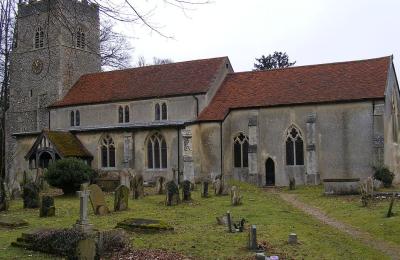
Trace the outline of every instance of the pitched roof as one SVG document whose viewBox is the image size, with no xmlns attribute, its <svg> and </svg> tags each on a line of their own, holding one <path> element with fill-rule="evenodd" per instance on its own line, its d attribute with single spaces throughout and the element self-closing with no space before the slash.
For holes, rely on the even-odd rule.
<svg viewBox="0 0 400 260">
<path fill-rule="evenodd" d="M 391 57 L 384 57 L 375 59 L 326 64 L 295 67 L 265 71 L 258 71 L 237 73 L 229 74 L 209 105 L 203 110 L 198 119 L 200 121 L 219 121 L 224 119 L 231 109 L 255 107 L 265 107 L 311 103 L 335 102 L 383 98 L 387 82 L 388 72 L 391 61 Z"/>
<path fill-rule="evenodd" d="M 225 64 L 229 62 L 227 57 L 215 58 L 173 63 L 161 65 L 157 65 L 114 71 L 89 74 L 83 75 L 75 84 L 67 94 L 61 101 L 55 103 L 50 107 L 57 107 L 77 105 L 120 101 L 125 100 L 132 100 L 194 94 L 206 93 L 215 79 L 221 68 L 225 68 Z"/>
<path fill-rule="evenodd" d="M 93 158 L 93 157 L 87 149 L 83 145 L 76 136 L 69 132 L 43 130 L 34 143 L 29 151 L 25 157 L 28 158 L 34 153 L 36 152 L 43 137 L 46 137 L 51 143 L 58 154 L 63 158 L 68 157 Z"/>
<path fill-rule="evenodd" d="M 69 132 L 51 131 L 45 131 L 45 133 L 48 138 L 56 148 L 57 152 L 59 152 L 61 156 L 66 157 L 93 157 L 90 153 L 83 145 L 76 136 Z"/>
</svg>

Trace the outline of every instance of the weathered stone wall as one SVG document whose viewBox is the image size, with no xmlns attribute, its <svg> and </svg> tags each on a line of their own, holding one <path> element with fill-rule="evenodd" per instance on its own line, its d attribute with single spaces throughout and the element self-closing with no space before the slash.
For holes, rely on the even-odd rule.
<svg viewBox="0 0 400 260">
<path fill-rule="evenodd" d="M 128 102 L 121 102 L 68 107 L 53 109 L 51 111 L 51 130 L 65 130 L 77 128 L 92 127 L 99 127 L 123 125 L 123 123 L 118 123 L 118 110 L 120 106 L 124 107 L 128 104 L 130 113 L 129 114 L 130 118 L 129 123 L 150 123 L 155 122 L 155 103 L 165 102 L 167 104 L 168 118 L 165 122 L 172 121 L 186 121 L 196 119 L 197 108 L 195 99 L 191 96 L 184 96 L 180 97 L 173 97 L 161 99 L 132 101 Z M 70 127 L 70 112 L 80 110 L 80 127 Z"/>
<path fill-rule="evenodd" d="M 275 163 L 275 181 L 278 186 L 288 185 L 290 175 L 294 176 L 298 184 L 307 183 L 307 165 L 313 163 L 321 178 L 364 178 L 373 175 L 372 164 L 374 160 L 373 137 L 374 133 L 373 120 L 373 114 L 374 102 L 360 102 L 337 104 L 272 108 L 267 108 L 256 110 L 236 110 L 231 112 L 223 124 L 223 170 L 224 174 L 247 181 L 256 182 L 260 185 L 265 185 L 265 162 L 270 157 Z M 249 137 L 249 119 L 253 117 L 257 114 L 258 134 L 257 152 L 258 172 L 258 178 L 249 179 L 249 168 L 237 169 L 233 167 L 233 139 L 240 131 Z M 287 166 L 285 149 L 286 131 L 291 125 L 295 125 L 301 132 L 304 144 L 304 166 Z M 310 136 L 309 131 L 313 129 L 315 137 L 315 160 L 309 160 L 307 150 L 310 144 L 307 140 Z M 315 117 L 315 124 L 313 128 L 307 127 L 310 116 Z M 218 143 L 214 142 L 213 150 L 217 150 Z"/>
<path fill-rule="evenodd" d="M 98 7 L 81 2 L 62 0 L 45 0 L 19 4 L 17 31 L 17 44 L 11 56 L 10 83 L 10 108 L 6 116 L 6 147 L 8 164 L 6 168 L 7 178 L 10 183 L 16 176 L 18 170 L 11 166 L 14 164 L 13 159 L 17 151 L 16 140 L 11 135 L 16 133 L 40 131 L 44 128 L 49 128 L 49 112 L 46 107 L 62 98 L 76 80 L 83 74 L 100 70 L 99 45 L 98 37 L 99 33 L 99 24 Z M 75 48 L 75 39 L 73 33 L 78 24 L 87 29 L 86 35 L 88 46 L 83 50 Z M 35 49 L 34 42 L 37 26 L 42 26 L 44 33 L 44 47 Z M 34 62 L 39 65 L 34 68 Z"/>
<path fill-rule="evenodd" d="M 400 138 L 400 133 L 399 129 L 400 121 L 400 103 L 399 88 L 394 69 L 393 63 L 390 68 L 385 96 L 385 101 L 383 111 L 379 111 L 380 115 L 384 114 L 381 119 L 384 123 L 384 129 L 379 129 L 379 131 L 382 131 L 380 137 L 384 139 L 384 163 L 391 171 L 395 173 L 394 183 L 400 183 L 400 148 L 399 144 Z"/>
<path fill-rule="evenodd" d="M 82 143 L 94 157 L 92 163 L 92 167 L 97 170 L 104 171 L 120 171 L 124 169 L 132 169 L 135 173 L 139 173 L 143 175 L 145 181 L 155 181 L 158 176 L 162 176 L 168 179 L 172 179 L 173 173 L 173 169 L 178 169 L 178 164 L 181 172 L 183 169 L 183 164 L 182 149 L 180 149 L 180 158 L 178 163 L 178 129 L 170 129 L 165 129 L 149 131 L 148 130 L 122 131 L 114 131 L 105 133 L 97 132 L 80 133 L 76 135 Z M 168 160 L 166 169 L 148 169 L 147 164 L 147 140 L 152 134 L 157 132 L 160 133 L 165 139 L 167 147 L 167 158 Z M 108 135 L 113 139 L 116 150 L 116 167 L 110 168 L 101 168 L 101 140 L 104 135 Z M 129 149 L 125 149 L 124 141 L 127 137 L 131 137 L 132 144 Z M 130 154 L 130 160 L 126 161 L 126 153 Z M 179 139 L 182 140 L 181 134 Z"/>
</svg>

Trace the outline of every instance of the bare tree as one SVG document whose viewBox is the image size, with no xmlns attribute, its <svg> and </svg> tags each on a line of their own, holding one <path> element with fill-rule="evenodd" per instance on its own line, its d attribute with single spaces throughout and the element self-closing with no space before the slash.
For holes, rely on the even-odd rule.
<svg viewBox="0 0 400 260">
<path fill-rule="evenodd" d="M 153 62 L 149 64 L 143 56 L 139 56 L 138 59 L 137 63 L 137 67 L 141 67 L 153 65 L 161 65 L 166 64 L 173 63 L 173 60 L 172 60 L 168 58 L 163 58 L 153 57 Z"/>
<path fill-rule="evenodd" d="M 100 35 L 100 48 L 101 64 L 104 70 L 115 69 L 121 69 L 129 67 L 131 58 L 131 54 L 130 54 L 133 49 L 129 44 L 126 39 L 126 37 L 118 33 L 113 30 L 113 24 L 111 21 L 101 22 Z"/>
</svg>

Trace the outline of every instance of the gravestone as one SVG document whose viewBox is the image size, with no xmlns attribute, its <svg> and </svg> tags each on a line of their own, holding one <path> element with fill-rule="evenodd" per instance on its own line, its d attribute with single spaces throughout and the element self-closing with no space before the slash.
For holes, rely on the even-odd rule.
<svg viewBox="0 0 400 260">
<path fill-rule="evenodd" d="M 158 177 L 156 181 L 156 194 L 164 194 L 165 192 L 165 178 L 161 176 L 162 177 Z"/>
<path fill-rule="evenodd" d="M 222 193 L 222 188 L 223 190 L 222 183 L 221 179 L 216 179 L 214 182 L 214 194 L 217 195 L 221 195 Z"/>
<path fill-rule="evenodd" d="M 28 183 L 24 185 L 23 190 L 23 207 L 26 208 L 30 208 L 35 209 L 33 208 L 38 208 L 40 203 L 39 192 L 40 192 L 39 188 L 36 184 L 32 183 Z"/>
<path fill-rule="evenodd" d="M 232 185 L 231 192 L 231 204 L 234 206 L 240 205 L 241 203 L 241 199 L 242 197 L 240 195 L 240 191 L 239 187 L 233 186 Z"/>
<path fill-rule="evenodd" d="M 290 245 L 294 245 L 298 243 L 297 238 L 297 234 L 293 233 L 290 233 L 288 239 L 288 244 Z"/>
<path fill-rule="evenodd" d="M 227 220 L 228 232 L 231 233 L 232 233 L 233 229 L 232 231 L 232 219 L 230 211 L 227 211 Z"/>
<path fill-rule="evenodd" d="M 120 174 L 120 185 L 125 185 L 129 190 L 130 188 L 130 173 L 126 171 L 121 171 Z"/>
<path fill-rule="evenodd" d="M 40 209 L 40 217 L 48 217 L 55 216 L 55 211 L 54 198 L 50 196 L 43 196 L 41 200 Z"/>
<path fill-rule="evenodd" d="M 144 196 L 144 192 L 143 177 L 141 174 L 137 174 L 132 178 L 131 183 L 131 187 L 133 194 L 133 199 L 137 199 L 145 197 Z"/>
<path fill-rule="evenodd" d="M 96 259 L 96 243 L 94 239 L 89 238 L 79 241 L 78 243 L 76 251 L 76 256 L 78 260 L 89 260 Z"/>
<path fill-rule="evenodd" d="M 166 204 L 167 206 L 171 206 L 179 204 L 180 200 L 179 193 L 179 189 L 175 182 L 173 181 L 169 181 L 166 185 Z"/>
<path fill-rule="evenodd" d="M 74 226 L 76 229 L 84 233 L 88 233 L 92 231 L 92 226 L 89 222 L 88 217 L 88 200 L 90 192 L 89 190 L 85 190 L 81 191 L 77 191 L 80 201 L 80 214 L 79 218 Z"/>
<path fill-rule="evenodd" d="M 97 215 L 104 215 L 109 213 L 109 210 L 106 204 L 104 194 L 98 185 L 94 184 L 88 186 L 88 191 L 90 191 L 90 199 L 94 213 Z"/>
<path fill-rule="evenodd" d="M 9 198 L 8 198 L 6 190 L 5 185 L 1 178 L 0 179 L 0 212 L 3 211 L 7 211 L 9 207 Z"/>
<path fill-rule="evenodd" d="M 257 250 L 258 248 L 257 242 L 256 225 L 251 225 L 251 227 L 249 231 L 248 244 L 248 249 L 254 251 L 252 250 Z"/>
<path fill-rule="evenodd" d="M 114 211 L 119 211 L 126 210 L 128 209 L 129 193 L 129 189 L 125 185 L 121 185 L 115 190 L 114 205 Z"/>
<path fill-rule="evenodd" d="M 190 181 L 189 180 L 185 180 L 182 185 L 182 193 L 183 201 L 190 201 L 191 199 L 191 185 L 192 185 Z"/>
<path fill-rule="evenodd" d="M 28 224 L 28 222 L 22 219 L 17 218 L 13 216 L 14 217 L 8 216 L 1 216 L 0 214 L 0 227 L 13 228 L 21 227 L 23 226 L 27 226 Z"/>
<path fill-rule="evenodd" d="M 206 198 L 210 195 L 209 194 L 208 189 L 209 185 L 208 181 L 204 181 L 202 182 L 201 193 L 201 197 Z"/>
</svg>

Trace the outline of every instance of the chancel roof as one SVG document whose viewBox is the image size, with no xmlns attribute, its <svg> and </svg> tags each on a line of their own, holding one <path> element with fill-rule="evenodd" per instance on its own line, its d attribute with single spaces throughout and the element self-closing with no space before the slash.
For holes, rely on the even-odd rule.
<svg viewBox="0 0 400 260">
<path fill-rule="evenodd" d="M 218 121 L 223 120 L 231 109 L 267 107 L 319 103 L 363 100 L 384 98 L 385 91 L 387 83 L 388 73 L 391 63 L 391 57 L 383 57 L 374 59 L 316 65 L 294 67 L 264 71 L 258 71 L 234 73 L 228 75 L 211 102 L 202 112 L 199 117 L 199 121 Z"/>
</svg>

